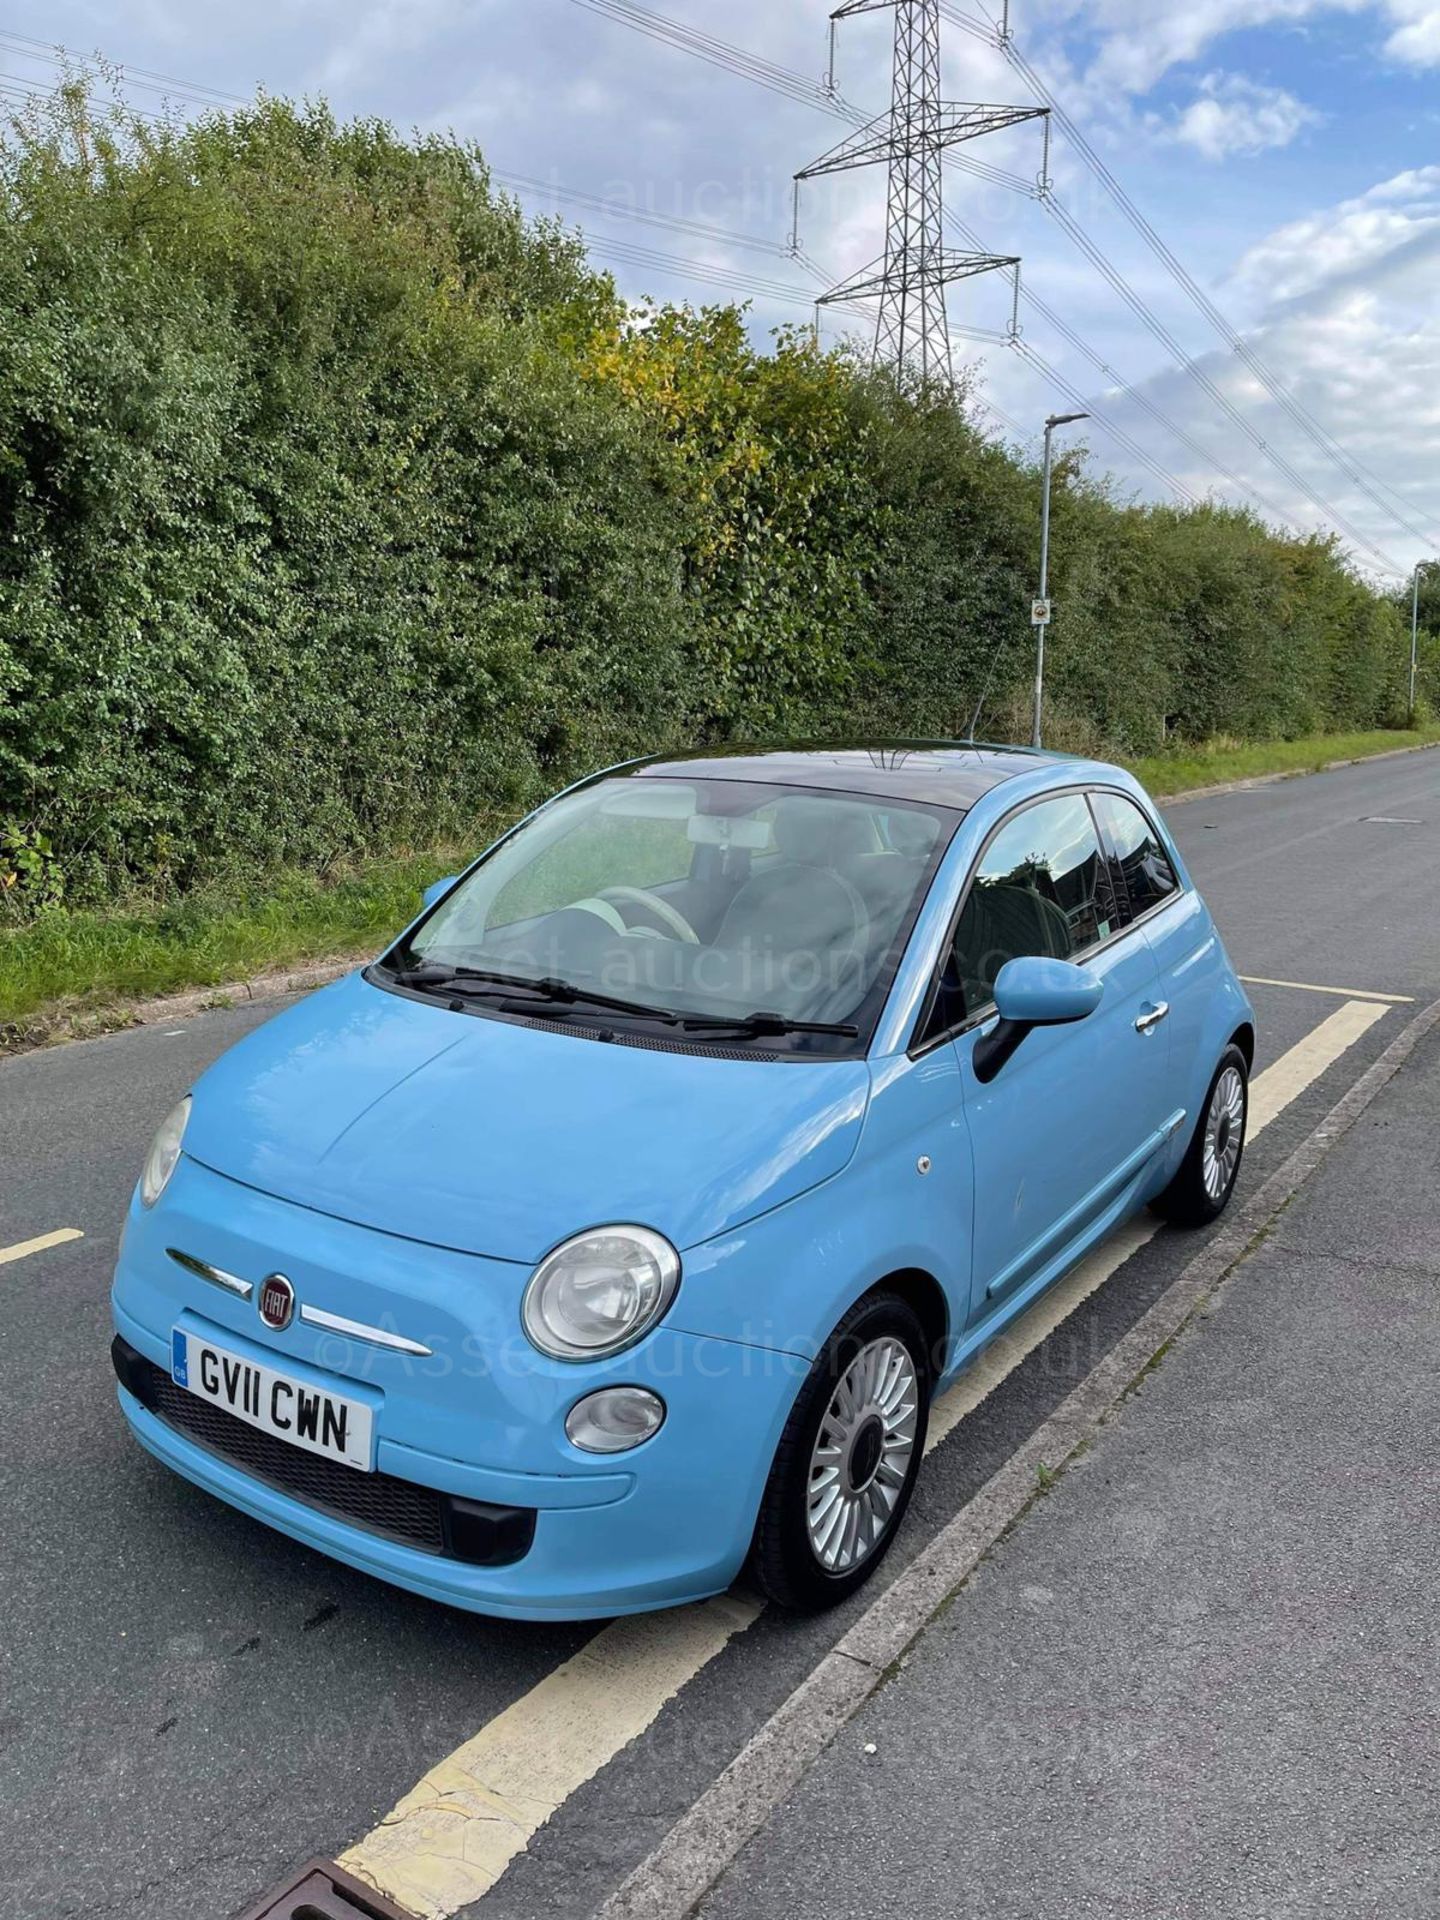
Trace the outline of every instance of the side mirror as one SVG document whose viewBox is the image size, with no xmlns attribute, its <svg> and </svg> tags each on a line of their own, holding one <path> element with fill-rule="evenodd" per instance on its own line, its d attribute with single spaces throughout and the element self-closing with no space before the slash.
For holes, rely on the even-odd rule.
<svg viewBox="0 0 1440 1920">
<path fill-rule="evenodd" d="M 1013 959 L 1000 971 L 995 984 L 995 1002 L 1000 1017 L 997 1026 L 977 1043 L 973 1057 L 976 1075 L 983 1085 L 992 1082 L 1032 1031 L 1041 1028 L 1071 1025 L 1090 1017 L 1101 1004 L 1105 986 L 1084 969 L 1067 962 L 1030 956 Z"/>
<path fill-rule="evenodd" d="M 458 876 L 450 876 L 433 883 L 423 890 L 422 905 L 424 910 L 428 911 L 435 905 L 457 884 Z"/>
</svg>

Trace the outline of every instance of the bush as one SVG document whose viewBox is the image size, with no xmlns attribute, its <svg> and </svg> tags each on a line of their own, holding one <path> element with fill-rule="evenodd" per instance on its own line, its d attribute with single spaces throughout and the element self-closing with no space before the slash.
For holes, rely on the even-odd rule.
<svg viewBox="0 0 1440 1920">
<path fill-rule="evenodd" d="M 735 310 L 627 312 L 570 235 L 495 194 L 478 152 L 272 101 L 188 127 L 96 122 L 75 94 L 11 126 L 0 151 L 0 726 L 0 819 L 46 862 L 43 889 L 10 853 L 11 894 L 33 909 L 63 883 L 76 905 L 140 888 L 159 898 L 282 862 L 323 874 L 349 853 L 463 840 L 475 816 L 515 809 L 586 769 L 678 742 L 857 732 L 964 735 L 983 693 L 988 727 L 1024 723 L 1038 539 L 1039 472 L 978 434 L 960 397 L 924 395 L 790 335 L 761 353 Z M 1282 540 L 1244 512 L 1136 508 L 1069 458 L 1057 476 L 1051 692 L 1056 739 L 1138 753 L 1223 732 L 1247 739 L 1391 723 L 1403 710 L 1408 644 L 1402 612 L 1358 580 L 1328 543 Z"/>
<path fill-rule="evenodd" d="M 595 321 L 611 301 L 568 242 L 491 198 L 478 159 L 442 142 L 404 148 L 381 127 L 337 129 L 324 113 L 271 106 L 185 133 L 140 134 L 127 147 L 69 151 L 64 130 L 10 150 L 0 251 L 0 507 L 12 538 L 0 552 L 0 812 L 41 819 L 79 892 L 95 896 L 130 878 L 182 887 L 227 861 L 330 860 L 347 848 L 442 839 L 472 810 L 532 797 L 579 760 L 632 751 L 678 706 L 678 525 L 652 435 L 581 373 L 562 328 Z"/>
</svg>

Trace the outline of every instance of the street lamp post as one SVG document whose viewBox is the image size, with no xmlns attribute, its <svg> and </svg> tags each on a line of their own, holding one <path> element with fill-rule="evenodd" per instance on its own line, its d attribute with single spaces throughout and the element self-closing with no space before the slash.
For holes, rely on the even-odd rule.
<svg viewBox="0 0 1440 1920">
<path fill-rule="evenodd" d="M 1086 412 L 1047 418 L 1044 433 L 1044 471 L 1039 605 L 1036 610 L 1037 648 L 1035 687 L 1033 745 L 1038 751 L 1042 746 L 1046 633 L 1049 620 L 1049 562 L 1053 461 L 1053 434 L 1057 428 L 1090 418 Z"/>
<path fill-rule="evenodd" d="M 1414 577 L 1412 620 L 1412 642 L 1410 664 L 1408 710 L 1408 724 L 1412 730 L 1415 722 L 1417 694 L 1420 589 L 1421 578 L 1424 573 L 1435 570 L 1433 563 L 1417 562 Z"/>
</svg>

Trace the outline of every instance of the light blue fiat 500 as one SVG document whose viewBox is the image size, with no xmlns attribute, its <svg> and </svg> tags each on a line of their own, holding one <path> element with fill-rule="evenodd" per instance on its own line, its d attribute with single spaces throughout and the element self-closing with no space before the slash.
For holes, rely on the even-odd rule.
<svg viewBox="0 0 1440 1920">
<path fill-rule="evenodd" d="M 1155 808 L 1117 768 L 983 746 L 889 746 L 657 760 L 592 779 L 547 804 L 426 902 L 424 914 L 378 962 L 283 1013 L 223 1057 L 161 1126 L 130 1211 L 113 1293 L 121 1407 L 142 1445 L 188 1479 L 302 1542 L 416 1593 L 497 1616 L 582 1618 L 671 1605 L 724 1590 L 744 1569 L 780 1603 L 810 1609 L 840 1601 L 873 1573 L 895 1538 L 920 1469 L 931 1402 L 998 1332 L 1128 1215 L 1150 1203 L 1185 1225 L 1212 1221 L 1231 1199 L 1245 1139 L 1254 1018 L 1213 925 Z"/>
</svg>

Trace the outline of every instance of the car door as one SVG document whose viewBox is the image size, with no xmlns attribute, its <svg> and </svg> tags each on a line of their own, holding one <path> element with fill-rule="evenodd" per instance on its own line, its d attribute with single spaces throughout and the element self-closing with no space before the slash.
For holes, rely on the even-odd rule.
<svg viewBox="0 0 1440 1920">
<path fill-rule="evenodd" d="M 969 883 L 946 962 L 945 996 L 960 1025 L 954 1037 L 972 1143 L 975 1195 L 971 1317 L 975 1324 L 1043 1288 L 1133 1206 L 1140 1183 L 1174 1130 L 1164 1018 L 1159 1010 L 1157 961 L 1142 931 L 1119 928 L 1110 875 L 1086 794 L 1076 790 L 1047 796 L 1014 812 L 992 836 Z M 975 1077 L 974 1048 L 993 1020 L 993 982 L 1006 961 L 1029 954 L 1074 961 L 1102 980 L 1105 995 L 1095 1015 L 1072 1027 L 1035 1031 L 989 1086 Z"/>
<path fill-rule="evenodd" d="M 1120 922 L 1127 927 L 1142 928 L 1156 958 L 1162 999 L 1168 1008 L 1165 1027 L 1176 1083 L 1185 1086 L 1201 1053 L 1212 1012 L 1217 976 L 1227 965 L 1212 919 L 1196 891 L 1186 886 L 1153 818 L 1135 798 L 1105 789 L 1091 798 L 1111 876 Z"/>
</svg>

